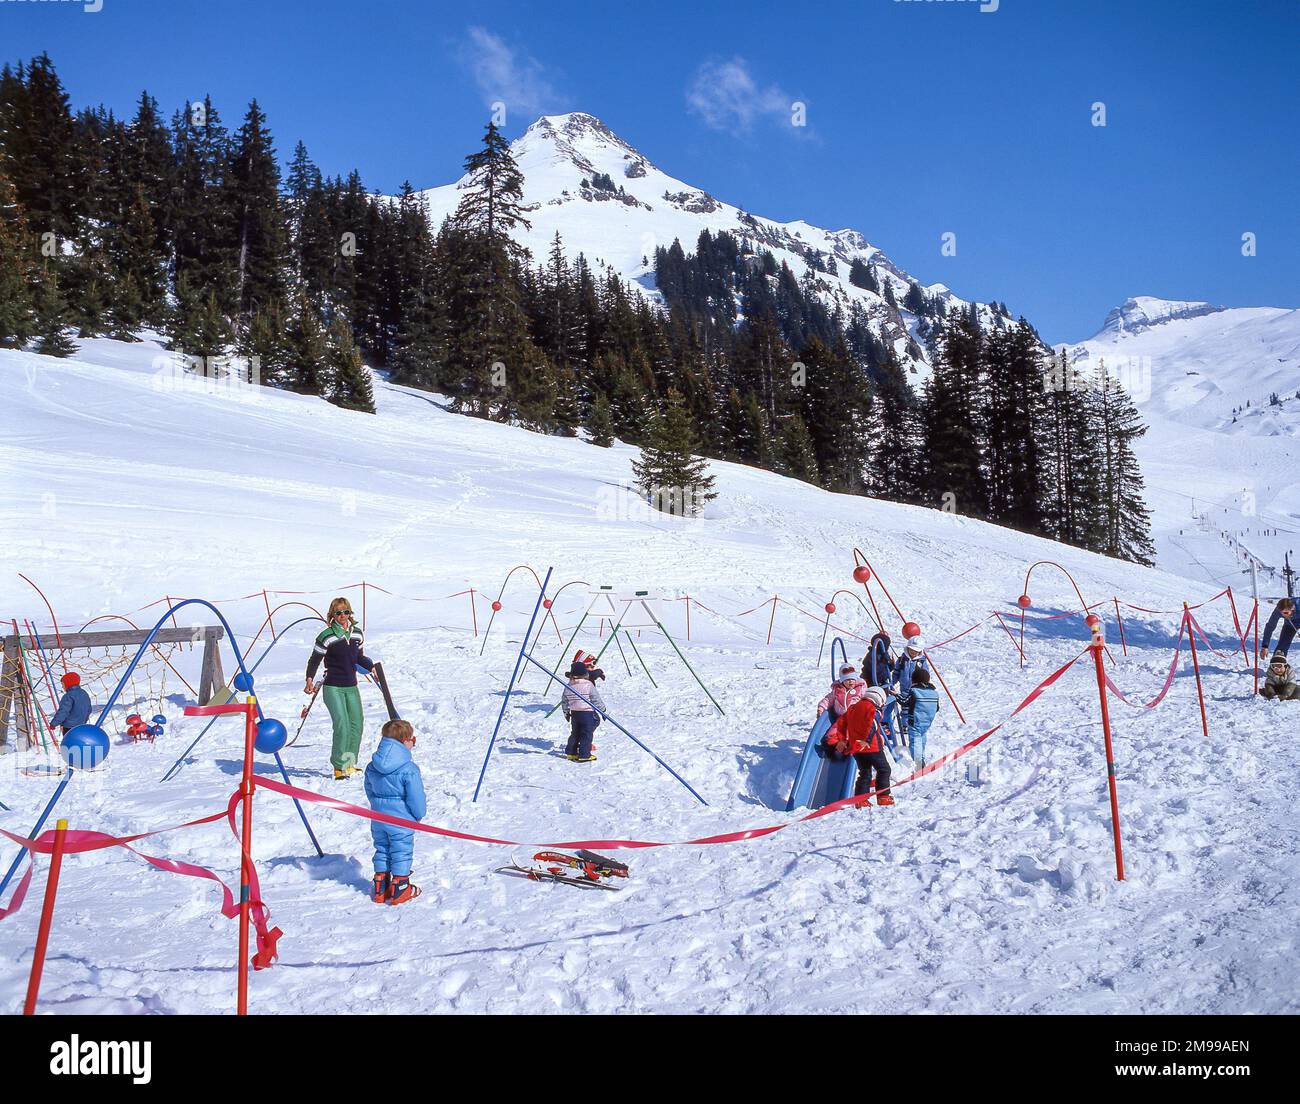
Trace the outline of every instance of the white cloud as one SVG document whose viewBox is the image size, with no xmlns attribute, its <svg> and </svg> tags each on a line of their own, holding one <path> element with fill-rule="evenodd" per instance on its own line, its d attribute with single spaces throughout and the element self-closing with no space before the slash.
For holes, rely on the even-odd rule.
<svg viewBox="0 0 1300 1104">
<path fill-rule="evenodd" d="M 540 62 L 525 52 L 512 48 L 499 36 L 479 25 L 468 29 L 462 56 L 488 106 L 498 101 L 504 102 L 509 113 L 527 116 L 535 115 L 554 105 L 557 95 Z"/>
<path fill-rule="evenodd" d="M 688 87 L 686 97 L 689 109 L 701 118 L 704 123 L 713 129 L 746 132 L 760 119 L 769 118 L 789 122 L 794 98 L 776 85 L 760 86 L 751 75 L 747 62 L 740 56 L 727 61 L 710 60 L 700 66 Z"/>
</svg>

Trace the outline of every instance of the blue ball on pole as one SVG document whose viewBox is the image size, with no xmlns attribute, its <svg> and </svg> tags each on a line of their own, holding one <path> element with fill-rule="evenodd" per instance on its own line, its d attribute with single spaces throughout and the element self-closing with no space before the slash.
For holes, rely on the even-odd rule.
<svg viewBox="0 0 1300 1104">
<path fill-rule="evenodd" d="M 250 673 L 241 670 L 233 677 L 232 684 L 233 689 L 239 692 L 248 693 L 253 691 L 254 682 L 253 677 Z"/>
<path fill-rule="evenodd" d="M 97 725 L 87 723 L 73 727 L 64 737 L 60 746 L 61 753 L 71 767 L 79 769 L 94 769 L 107 757 L 110 745 L 108 736 L 104 729 Z"/>
<path fill-rule="evenodd" d="M 265 754 L 274 754 L 280 751 L 287 742 L 288 736 L 286 726 L 280 721 L 274 718 L 266 717 L 257 723 L 254 744 L 256 751 Z"/>
</svg>

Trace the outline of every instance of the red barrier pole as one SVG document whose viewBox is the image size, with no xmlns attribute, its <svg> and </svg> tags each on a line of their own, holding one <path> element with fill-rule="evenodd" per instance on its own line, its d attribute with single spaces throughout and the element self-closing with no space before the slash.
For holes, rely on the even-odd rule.
<svg viewBox="0 0 1300 1104">
<path fill-rule="evenodd" d="M 239 946 L 237 968 L 237 1015 L 247 1015 L 249 948 L 249 929 L 251 898 L 251 851 L 254 747 L 257 710 L 255 697 L 250 692 L 246 704 L 246 721 L 244 766 L 240 789 L 242 797 L 242 835 L 239 919 Z"/>
<path fill-rule="evenodd" d="M 962 724 L 967 723 L 965 718 L 946 684 L 933 659 L 927 652 L 926 657 L 929 662 L 931 670 L 939 680 L 944 690 L 955 710 Z"/>
<path fill-rule="evenodd" d="M 1121 616 L 1117 598 L 1117 596 L 1113 598 L 1117 621 L 1120 633 L 1123 653 L 1127 657 L 1126 640 Z"/>
<path fill-rule="evenodd" d="M 1186 624 L 1189 640 L 1195 675 L 1204 736 L 1208 741 L 1208 727 L 1202 685 L 1199 670 L 1199 664 L 1195 640 L 1195 630 L 1187 603 L 1184 601 L 1184 620 Z"/>
<path fill-rule="evenodd" d="M 1123 861 L 1120 825 L 1111 729 L 1108 707 L 1106 680 L 1102 658 L 1104 646 L 1100 619 L 1091 614 L 1088 619 L 1094 640 L 1088 649 L 1093 653 L 1102 721 L 1112 818 L 1117 880 L 1125 880 Z"/>
<path fill-rule="evenodd" d="M 47 880 L 42 912 L 40 919 L 23 1015 L 34 1015 L 50 933 L 68 822 L 65 818 L 57 821 Z"/>
<path fill-rule="evenodd" d="M 769 626 L 767 634 L 767 645 L 771 644 L 772 631 L 777 607 L 778 596 L 774 595 L 772 601 L 772 612 L 769 622 Z"/>
</svg>

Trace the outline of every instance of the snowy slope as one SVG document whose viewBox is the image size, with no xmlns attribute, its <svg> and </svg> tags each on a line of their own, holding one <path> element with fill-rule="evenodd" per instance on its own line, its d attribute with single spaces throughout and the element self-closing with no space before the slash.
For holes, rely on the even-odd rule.
<svg viewBox="0 0 1300 1104">
<path fill-rule="evenodd" d="M 22 570 L 46 588 L 66 628 L 107 610 L 129 613 L 167 593 L 218 598 L 246 646 L 261 620 L 263 586 L 318 604 L 364 577 L 393 593 L 369 592 L 368 652 L 385 660 L 401 711 L 416 725 L 432 823 L 527 841 L 616 836 L 674 840 L 778 822 L 825 673 L 815 662 L 821 624 L 781 605 L 771 647 L 764 644 L 769 608 L 738 616 L 774 593 L 812 611 L 850 577 L 852 545 L 861 544 L 895 597 L 934 644 L 1014 600 L 1029 562 L 1048 557 L 1069 566 L 1092 602 L 1113 595 L 1162 610 L 1207 597 L 1213 588 L 932 511 L 834 495 L 757 469 L 715 463 L 720 498 L 695 522 L 656 516 L 621 492 L 633 450 L 608 450 L 448 414 L 430 396 L 380 384 L 375 418 L 283 393 L 216 395 L 178 387 L 152 365 L 157 348 L 92 341 L 74 362 L 0 351 L 0 395 L 11 419 L 0 449 L 7 571 L 0 573 L 0 613 L 48 625 L 48 614 L 14 572 Z M 368 902 L 370 839 L 364 822 L 316 808 L 310 814 L 328 855 L 314 858 L 290 803 L 259 795 L 254 850 L 274 922 L 284 929 L 281 964 L 252 978 L 253 1011 L 887 1011 L 1296 1012 L 1299 860 L 1293 806 L 1296 742 L 1270 739 L 1280 706 L 1252 699 L 1219 602 L 1201 614 L 1220 655 L 1202 654 L 1213 739 L 1204 742 L 1188 676 L 1149 714 L 1115 704 L 1116 749 L 1129 881 L 1114 883 L 1095 690 L 1081 666 L 964 761 L 899 791 L 896 809 L 842 812 L 743 844 L 625 852 L 634 876 L 623 894 L 589 894 L 494 874 L 513 849 L 420 837 L 415 869 L 424 897 L 389 910 Z M 213 887 L 151 870 L 119 850 L 67 862 L 41 1004 L 48 1011 L 225 1012 L 233 1002 L 234 925 L 216 915 Z M 630 742 L 602 727 L 598 764 L 580 769 L 554 754 L 564 726 L 547 719 L 535 669 L 511 699 L 480 803 L 469 801 L 532 599 L 518 575 L 480 658 L 465 597 L 444 599 L 471 584 L 493 596 L 506 569 L 526 560 L 560 579 L 687 590 L 698 600 L 686 653 L 727 710 L 718 717 L 661 638 L 639 632 L 638 647 L 658 686 L 611 650 L 604 661 L 610 710 L 704 794 L 706 809 Z M 159 827 L 223 808 L 239 771 L 235 733 L 218 728 L 170 784 L 157 779 L 198 731 L 173 680 L 164 709 L 172 721 L 158 746 L 116 746 L 104 770 L 75 780 L 60 810 L 76 826 L 121 833 Z M 1008 716 L 1026 692 L 1083 646 L 1078 618 L 1045 620 L 1029 617 L 1026 669 L 994 622 L 935 654 L 970 723 L 962 727 L 946 702 L 929 740 L 937 754 Z M 1128 657 L 1115 648 L 1115 680 L 1142 701 L 1156 693 L 1168 667 L 1176 618 L 1127 613 Z M 270 714 L 296 719 L 311 625 L 291 629 L 259 671 L 259 697 Z M 229 830 L 221 823 L 144 841 L 142 849 L 210 866 L 229 881 L 237 869 Z M 360 787 L 325 780 L 328 726 L 316 712 L 285 759 L 295 785 L 358 799 Z M 19 772 L 13 754 L 0 757 L 0 826 L 25 832 L 54 784 Z M 37 909 L 3 922 L 0 1004 L 15 1008 L 25 986 Z M 1047 568 L 1030 588 L 1042 611 L 1070 609 L 1072 590 Z M 554 607 L 560 632 L 575 628 L 585 600 L 573 586 Z M 837 621 L 865 636 L 871 621 L 844 596 Z M 376 740 L 377 697 L 367 688 L 366 752 Z M 537 653 L 557 661 L 560 633 L 546 625 Z M 664 603 L 669 628 L 684 637 L 682 603 Z M 987 772 L 981 786 L 965 780 L 972 760 Z"/>
<path fill-rule="evenodd" d="M 1217 308 L 1209 304 L 1138 297 L 1113 310 L 1096 336 L 1069 349 L 1076 361 L 1103 361 L 1126 381 L 1151 429 L 1138 447 L 1156 523 L 1160 562 L 1169 568 L 1246 590 L 1247 551 L 1268 568 L 1281 568 L 1284 552 L 1296 547 L 1300 524 L 1300 396 L 1300 310 L 1281 308 Z M 1265 591 L 1280 594 L 1284 584 L 1277 572 L 1263 569 Z M 1269 405 L 1273 393 L 1280 397 L 1281 406 Z"/>
<path fill-rule="evenodd" d="M 512 145 L 512 152 L 525 178 L 524 197 L 531 229 L 520 231 L 519 240 L 531 250 L 536 261 L 546 257 L 557 231 L 570 258 L 583 254 L 595 269 L 610 268 L 654 297 L 654 250 L 678 240 L 687 252 L 693 252 L 701 231 L 726 231 L 753 248 L 767 248 L 801 278 L 808 269 L 809 250 L 834 263 L 838 273 L 816 272 L 820 295 L 833 307 L 860 303 L 869 313 L 878 336 L 892 345 L 901 363 L 913 370 L 918 381 L 929 374 L 923 351 L 908 351 L 908 337 L 917 322 L 909 312 L 891 308 L 881 296 L 848 283 L 851 262 L 859 258 L 872 266 L 882 289 L 889 282 L 900 305 L 913 279 L 855 229 L 825 230 L 801 220 L 785 223 L 756 216 L 665 173 L 597 118 L 577 112 L 539 118 Z M 465 180 L 420 192 L 435 228 L 456 209 Z M 950 307 L 970 306 L 941 283 L 924 287 Z M 595 174 L 607 174 L 622 194 L 590 186 Z M 991 307 L 981 305 L 980 314 L 986 326 L 1003 321 Z"/>
</svg>

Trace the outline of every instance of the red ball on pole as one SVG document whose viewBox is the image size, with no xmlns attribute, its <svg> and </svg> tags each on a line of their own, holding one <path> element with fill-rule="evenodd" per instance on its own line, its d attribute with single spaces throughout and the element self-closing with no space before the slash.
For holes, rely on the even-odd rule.
<svg viewBox="0 0 1300 1104">
<path fill-rule="evenodd" d="M 903 636 L 905 640 L 921 636 L 920 626 L 916 622 L 909 621 L 903 625 Z"/>
<path fill-rule="evenodd" d="M 491 604 L 491 609 L 495 612 L 499 612 L 502 608 L 501 602 L 497 601 L 493 601 Z"/>
<path fill-rule="evenodd" d="M 836 611 L 836 607 L 833 602 L 829 602 L 825 604 L 824 609 L 827 614 L 834 614 Z"/>
<path fill-rule="evenodd" d="M 549 610 L 552 606 L 552 600 L 548 598 L 549 599 L 544 599 L 542 604 L 545 609 Z"/>
<path fill-rule="evenodd" d="M 1031 605 L 1031 600 L 1028 594 L 1023 594 L 1018 598 L 1017 603 L 1021 609 L 1028 609 Z"/>
<path fill-rule="evenodd" d="M 870 581 L 871 577 L 871 572 L 869 566 L 862 564 L 856 567 L 853 572 L 853 578 L 858 582 L 864 584 Z"/>
</svg>

